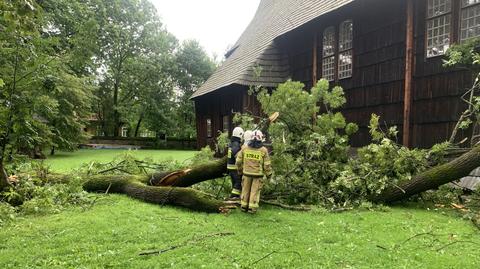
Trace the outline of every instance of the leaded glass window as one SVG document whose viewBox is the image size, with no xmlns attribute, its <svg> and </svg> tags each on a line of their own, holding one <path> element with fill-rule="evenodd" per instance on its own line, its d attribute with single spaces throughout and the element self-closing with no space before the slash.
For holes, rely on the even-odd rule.
<svg viewBox="0 0 480 269">
<path fill-rule="evenodd" d="M 340 53 L 339 56 L 338 73 L 339 79 L 342 79 L 347 78 L 352 76 L 353 59 L 352 54 L 352 50 L 351 50 Z"/>
<path fill-rule="evenodd" d="M 428 0 L 427 15 L 427 57 L 433 57 L 445 54 L 446 50 L 449 48 L 451 40 L 451 18 L 452 4 L 451 0 Z"/>
<path fill-rule="evenodd" d="M 480 0 L 462 0 L 461 20 L 460 35 L 460 40 L 463 41 L 472 38 L 480 36 Z"/>
<path fill-rule="evenodd" d="M 223 132 L 227 132 L 227 134 L 230 130 L 230 116 L 228 115 L 224 115 L 222 118 L 223 128 Z"/>
<path fill-rule="evenodd" d="M 341 79 L 347 78 L 352 76 L 353 60 L 353 55 L 352 51 L 353 45 L 353 23 L 350 19 L 340 24 L 339 35 L 339 53 L 338 74 L 338 78 Z"/>
<path fill-rule="evenodd" d="M 335 29 L 333 26 L 325 29 L 323 36 L 323 49 L 322 72 L 322 77 L 332 82 L 335 78 L 335 42 L 336 44 L 335 35 Z"/>
<path fill-rule="evenodd" d="M 210 138 L 212 137 L 212 122 L 210 118 L 206 119 L 206 121 L 207 137 Z"/>
<path fill-rule="evenodd" d="M 445 14 L 450 13 L 452 8 L 451 0 L 428 0 L 428 18 L 430 18 Z M 470 0 L 465 0 L 468 1 Z"/>
<path fill-rule="evenodd" d="M 465 7 L 470 5 L 479 4 L 480 2 L 480 0 L 462 0 L 462 7 Z"/>
</svg>

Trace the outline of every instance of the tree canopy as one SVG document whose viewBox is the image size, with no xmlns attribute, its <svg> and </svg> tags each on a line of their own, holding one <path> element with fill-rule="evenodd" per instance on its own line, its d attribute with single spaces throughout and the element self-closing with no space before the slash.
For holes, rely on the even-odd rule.
<svg viewBox="0 0 480 269">
<path fill-rule="evenodd" d="M 215 65 L 197 41 L 189 40 L 181 43 L 165 28 L 152 3 L 147 0 L 27 0 L 21 1 L 8 0 L 0 2 L 0 160 L 2 172 L 4 160 L 21 153 L 40 158 L 43 148 L 74 149 L 87 138 L 86 127 L 96 129 L 97 135 L 120 136 L 122 128 L 127 128 L 129 136 L 138 136 L 146 130 L 162 134 L 184 137 L 195 136 L 193 105 L 189 99 L 194 90 L 213 72 Z"/>
</svg>

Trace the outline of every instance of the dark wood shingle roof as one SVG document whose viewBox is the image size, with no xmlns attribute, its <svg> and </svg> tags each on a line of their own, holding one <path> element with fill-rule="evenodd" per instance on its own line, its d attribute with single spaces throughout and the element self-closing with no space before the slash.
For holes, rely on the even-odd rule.
<svg viewBox="0 0 480 269">
<path fill-rule="evenodd" d="M 195 92 L 192 98 L 198 97 L 233 84 L 248 85 L 261 85 L 267 87 L 273 87 L 283 82 L 288 79 L 289 71 L 288 58 L 278 48 L 274 39 L 318 17 L 334 10 L 354 1 L 355 0 L 262 0 L 254 17 L 231 51 L 229 52 L 229 56 L 210 78 Z M 261 70 L 260 75 L 255 70 Z"/>
</svg>

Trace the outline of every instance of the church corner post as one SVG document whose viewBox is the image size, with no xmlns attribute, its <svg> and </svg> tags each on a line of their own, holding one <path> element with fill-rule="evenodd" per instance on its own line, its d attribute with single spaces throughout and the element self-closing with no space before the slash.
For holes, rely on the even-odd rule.
<svg viewBox="0 0 480 269">
<path fill-rule="evenodd" d="M 406 0 L 406 39 L 405 62 L 405 72 L 404 97 L 403 130 L 403 145 L 409 148 L 411 140 L 410 136 L 412 101 L 413 70 L 414 58 L 414 0 Z"/>
</svg>

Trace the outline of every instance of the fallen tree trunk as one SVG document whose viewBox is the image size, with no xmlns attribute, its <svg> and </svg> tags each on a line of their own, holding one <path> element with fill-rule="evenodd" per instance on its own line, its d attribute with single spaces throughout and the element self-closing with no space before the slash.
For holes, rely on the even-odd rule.
<svg viewBox="0 0 480 269">
<path fill-rule="evenodd" d="M 185 187 L 189 187 L 204 181 L 220 178 L 224 176 L 227 172 L 227 157 L 226 157 L 213 161 L 188 169 L 176 171 L 166 172 L 161 172 L 155 173 L 150 176 L 150 184 L 154 186 L 162 186 Z"/>
<path fill-rule="evenodd" d="M 82 187 L 89 192 L 119 193 L 153 204 L 178 206 L 197 211 L 213 213 L 217 213 L 225 211 L 227 207 L 225 203 L 213 198 L 206 194 L 188 187 L 201 182 L 222 177 L 226 171 L 226 157 L 191 169 L 169 172 L 158 173 L 144 176 L 124 175 L 105 175 L 87 176 L 87 180 Z M 402 200 L 428 190 L 437 188 L 442 185 L 469 175 L 471 171 L 480 166 L 480 145 L 465 154 L 444 165 L 435 167 L 417 175 L 412 180 L 403 183 L 398 186 L 387 189 L 380 194 L 370 198 L 371 202 L 382 203 L 389 203 Z M 68 181 L 69 176 L 61 175 L 51 175 L 50 180 L 62 182 Z M 147 185 L 152 183 L 159 186 Z M 288 209 L 299 209 L 294 207 Z"/>
<path fill-rule="evenodd" d="M 471 171 L 480 166 L 480 146 L 477 146 L 468 152 L 446 164 L 435 167 L 417 175 L 411 180 L 394 187 L 388 188 L 378 195 L 370 197 L 370 201 L 378 203 L 389 203 L 402 200 L 425 191 L 438 188 L 440 186 L 459 179 L 469 175 Z M 201 182 L 222 177 L 227 172 L 226 167 L 227 158 L 223 158 L 191 169 L 169 172 L 158 173 L 151 175 L 150 184 L 156 186 L 164 186 L 187 187 L 197 184 Z"/>
<path fill-rule="evenodd" d="M 164 205 L 173 205 L 204 212 L 222 212 L 225 208 L 225 204 L 221 201 L 214 199 L 203 193 L 187 187 L 206 181 L 223 177 L 227 171 L 227 157 L 188 169 L 166 172 L 160 172 L 145 176 L 136 176 L 128 175 L 120 176 L 114 175 L 90 176 L 84 185 L 84 190 L 92 192 L 106 192 L 121 193 L 146 202 Z M 446 164 L 435 167 L 417 175 L 410 181 L 402 183 L 395 187 L 388 188 L 378 195 L 370 197 L 371 202 L 382 203 L 389 203 L 401 200 L 459 179 L 469 175 L 471 171 L 480 166 L 480 146 L 476 146 L 468 152 Z"/>
<path fill-rule="evenodd" d="M 389 203 L 402 200 L 425 191 L 438 188 L 440 186 L 462 178 L 467 176 L 475 169 L 480 166 L 480 146 L 477 146 L 468 152 L 448 163 L 430 169 L 413 177 L 413 179 L 398 186 L 389 188 L 385 190 L 380 194 L 371 198 L 372 202 L 378 202 Z"/>
<path fill-rule="evenodd" d="M 202 182 L 223 177 L 227 172 L 227 166 L 228 156 L 223 157 L 223 158 L 200 165 L 189 169 L 167 172 L 161 172 L 155 173 L 150 176 L 149 184 L 155 186 L 189 187 Z M 276 121 L 279 116 L 278 111 L 266 118 L 258 125 L 262 132 L 266 132 L 271 123 Z"/>
<path fill-rule="evenodd" d="M 172 205 L 186 208 L 197 211 L 212 213 L 219 213 L 222 209 L 224 205 L 222 201 L 216 200 L 196 190 L 189 188 L 163 187 L 156 187 L 145 185 L 146 176 L 122 176 L 106 175 L 104 176 L 92 176 L 85 182 L 83 186 L 86 191 L 93 192 L 101 192 L 120 193 L 150 203 L 164 205 Z"/>
</svg>

